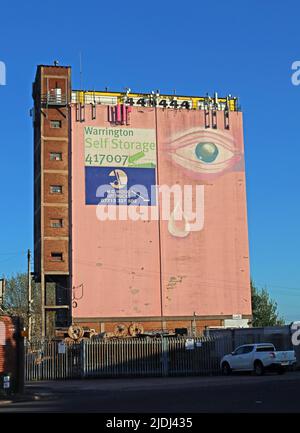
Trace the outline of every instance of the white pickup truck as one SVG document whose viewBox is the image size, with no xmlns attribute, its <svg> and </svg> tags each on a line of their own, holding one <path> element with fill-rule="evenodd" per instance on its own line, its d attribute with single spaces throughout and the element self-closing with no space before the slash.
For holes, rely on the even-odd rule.
<svg viewBox="0 0 300 433">
<path fill-rule="evenodd" d="M 284 373 L 289 366 L 293 366 L 296 362 L 295 352 L 293 350 L 285 351 L 276 351 L 274 345 L 269 343 L 261 343 L 257 344 L 249 344 L 240 346 L 232 353 L 224 356 L 221 360 L 220 365 L 224 375 L 228 375 L 233 371 L 254 371 L 256 375 L 263 375 L 266 370 L 276 371 L 280 374 Z"/>
</svg>

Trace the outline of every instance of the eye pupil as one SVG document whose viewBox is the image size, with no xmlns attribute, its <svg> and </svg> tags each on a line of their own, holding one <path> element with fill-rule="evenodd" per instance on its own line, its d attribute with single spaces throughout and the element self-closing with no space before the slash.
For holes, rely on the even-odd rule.
<svg viewBox="0 0 300 433">
<path fill-rule="evenodd" d="M 214 143 L 206 142 L 204 143 L 198 143 L 195 149 L 195 153 L 197 158 L 201 161 L 208 163 L 213 162 L 217 157 L 219 152 L 217 147 Z"/>
</svg>

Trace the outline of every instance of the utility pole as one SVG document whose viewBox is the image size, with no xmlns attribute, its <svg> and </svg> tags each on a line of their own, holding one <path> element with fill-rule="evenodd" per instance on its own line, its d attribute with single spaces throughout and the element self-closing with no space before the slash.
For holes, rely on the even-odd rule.
<svg viewBox="0 0 300 433">
<path fill-rule="evenodd" d="M 31 270 L 31 263 L 30 265 L 31 259 L 31 253 L 29 249 L 28 250 L 27 256 L 27 260 L 28 270 L 27 268 L 28 276 L 27 274 L 28 280 L 28 340 L 31 341 L 32 325 L 32 289 Z"/>
</svg>

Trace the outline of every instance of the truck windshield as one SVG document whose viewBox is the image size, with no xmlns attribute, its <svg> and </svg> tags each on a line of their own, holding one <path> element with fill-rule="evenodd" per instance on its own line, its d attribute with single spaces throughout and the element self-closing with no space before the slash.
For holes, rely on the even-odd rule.
<svg viewBox="0 0 300 433">
<path fill-rule="evenodd" d="M 268 352 L 273 351 L 276 349 L 272 346 L 260 346 L 256 348 L 256 352 Z"/>
</svg>

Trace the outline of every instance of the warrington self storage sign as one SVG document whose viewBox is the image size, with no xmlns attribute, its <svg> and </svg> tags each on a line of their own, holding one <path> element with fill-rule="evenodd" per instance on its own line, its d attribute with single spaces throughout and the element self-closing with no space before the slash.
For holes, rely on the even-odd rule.
<svg viewBox="0 0 300 433">
<path fill-rule="evenodd" d="M 112 128 L 90 127 L 84 127 L 86 205 L 96 205 L 100 204 L 105 205 L 128 205 L 132 204 L 149 206 L 155 204 L 155 195 L 152 188 L 155 184 L 156 174 L 156 137 L 154 129 L 127 128 Z"/>
</svg>

